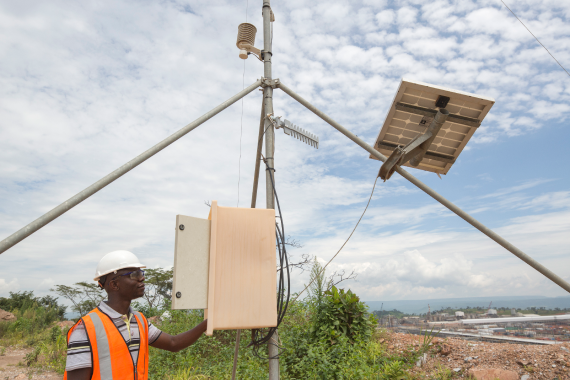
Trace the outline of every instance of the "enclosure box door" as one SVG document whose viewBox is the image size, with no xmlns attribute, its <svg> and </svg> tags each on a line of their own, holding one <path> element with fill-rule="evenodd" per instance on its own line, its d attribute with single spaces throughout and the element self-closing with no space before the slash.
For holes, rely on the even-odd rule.
<svg viewBox="0 0 570 381">
<path fill-rule="evenodd" d="M 205 309 L 205 316 L 208 320 L 207 335 L 211 335 L 215 329 L 245 329 L 271 327 L 277 326 L 277 299 L 276 290 L 277 274 L 275 222 L 275 213 L 273 209 L 261 209 L 221 207 L 213 200 L 208 220 L 179 215 L 177 217 L 172 305 L 173 309 Z"/>
</svg>

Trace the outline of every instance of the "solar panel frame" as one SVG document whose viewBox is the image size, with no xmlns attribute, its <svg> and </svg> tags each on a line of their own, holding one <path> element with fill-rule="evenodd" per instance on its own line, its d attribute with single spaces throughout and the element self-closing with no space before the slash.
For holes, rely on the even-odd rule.
<svg viewBox="0 0 570 381">
<path fill-rule="evenodd" d="M 390 155 L 396 146 L 403 146 L 416 136 L 425 132 L 431 120 L 429 115 L 435 115 L 438 109 L 435 105 L 439 96 L 445 96 L 450 98 L 446 107 L 451 114 L 440 130 L 421 163 L 416 167 L 410 166 L 409 162 L 403 165 L 440 174 L 447 174 L 457 158 L 486 116 L 495 102 L 493 98 L 487 97 L 411 80 L 403 78 L 373 147 L 386 156 Z M 372 159 L 378 160 L 371 155 Z"/>
</svg>

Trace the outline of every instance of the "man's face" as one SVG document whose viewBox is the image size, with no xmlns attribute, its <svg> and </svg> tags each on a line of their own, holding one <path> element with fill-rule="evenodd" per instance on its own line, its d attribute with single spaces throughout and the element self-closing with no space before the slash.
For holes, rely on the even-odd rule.
<svg viewBox="0 0 570 381">
<path fill-rule="evenodd" d="M 112 279 L 110 285 L 112 292 L 118 292 L 122 298 L 131 300 L 136 299 L 143 296 L 145 288 L 144 281 L 145 280 L 144 276 L 140 279 L 132 279 L 130 275 L 123 275 L 134 271 L 141 270 L 138 268 L 126 268 L 118 271 L 117 274 L 110 274 Z"/>
</svg>

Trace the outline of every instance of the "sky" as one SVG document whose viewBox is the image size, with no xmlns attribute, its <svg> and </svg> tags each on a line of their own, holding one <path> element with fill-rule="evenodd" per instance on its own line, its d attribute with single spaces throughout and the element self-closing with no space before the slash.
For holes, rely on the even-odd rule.
<svg viewBox="0 0 570 381">
<path fill-rule="evenodd" d="M 499 0 L 423 1 L 408 0 L 314 1 L 275 1 L 271 2 L 276 21 L 273 27 L 273 76 L 370 144 L 374 143 L 402 77 L 494 98 L 496 103 L 446 176 L 409 169 L 415 176 L 563 278 L 570 282 L 570 186 L 568 165 L 570 78 Z M 261 1 L 207 1 L 200 1 L 0 2 L 0 237 L 5 238 L 262 77 L 264 65 L 253 57 L 241 61 L 235 44 L 238 24 L 248 21 L 258 28 L 256 47 L 263 48 Z M 207 219 L 208 201 L 217 200 L 220 206 L 250 207 L 262 92 L 257 90 L 37 232 L 0 255 L 0 297 L 15 291 L 30 290 L 42 296 L 56 285 L 92 280 L 99 258 L 111 251 L 122 249 L 134 252 L 149 268 L 173 266 L 175 220 L 177 213 Z M 519 295 L 563 296 L 567 293 L 397 174 L 385 183 L 379 180 L 368 210 L 350 241 L 329 267 L 330 271 L 355 271 L 358 278 L 341 283 L 367 301 Z M 303 246 L 289 251 L 295 261 L 305 253 L 325 263 L 339 250 L 364 210 L 381 163 L 281 91 L 274 90 L 274 112 L 320 137 L 319 150 L 277 131 L 275 159 L 276 185 L 287 235 Z M 570 67 L 570 1 L 509 0 L 508 5 L 563 65 Z M 292 291 L 300 291 L 310 278 L 308 272 L 292 273 Z M 264 207 L 264 178 L 260 180 L 258 206 Z"/>
</svg>

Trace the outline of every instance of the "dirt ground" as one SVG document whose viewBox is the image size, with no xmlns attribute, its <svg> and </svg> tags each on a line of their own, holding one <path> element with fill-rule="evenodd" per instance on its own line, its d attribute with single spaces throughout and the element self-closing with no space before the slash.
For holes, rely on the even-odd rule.
<svg viewBox="0 0 570 381">
<path fill-rule="evenodd" d="M 425 363 L 420 366 L 414 367 L 413 373 L 428 379 L 441 373 L 443 367 L 451 368 L 451 379 L 464 379 L 473 378 L 483 370 L 494 369 L 496 373 L 483 373 L 501 375 L 493 378 L 505 379 L 510 373 L 519 379 L 542 380 L 570 379 L 570 345 L 563 344 L 547 345 L 531 345 L 469 341 L 456 338 L 435 338 L 433 342 Z M 424 338 L 417 335 L 398 333 L 391 333 L 387 339 L 389 352 L 399 352 L 411 347 L 418 348 Z"/>
<path fill-rule="evenodd" d="M 29 348 L 6 347 L 2 356 L 0 353 L 0 380 L 61 380 L 63 375 L 58 375 L 57 373 L 50 371 L 42 371 L 30 368 L 24 365 L 24 357 L 33 350 Z"/>
</svg>

